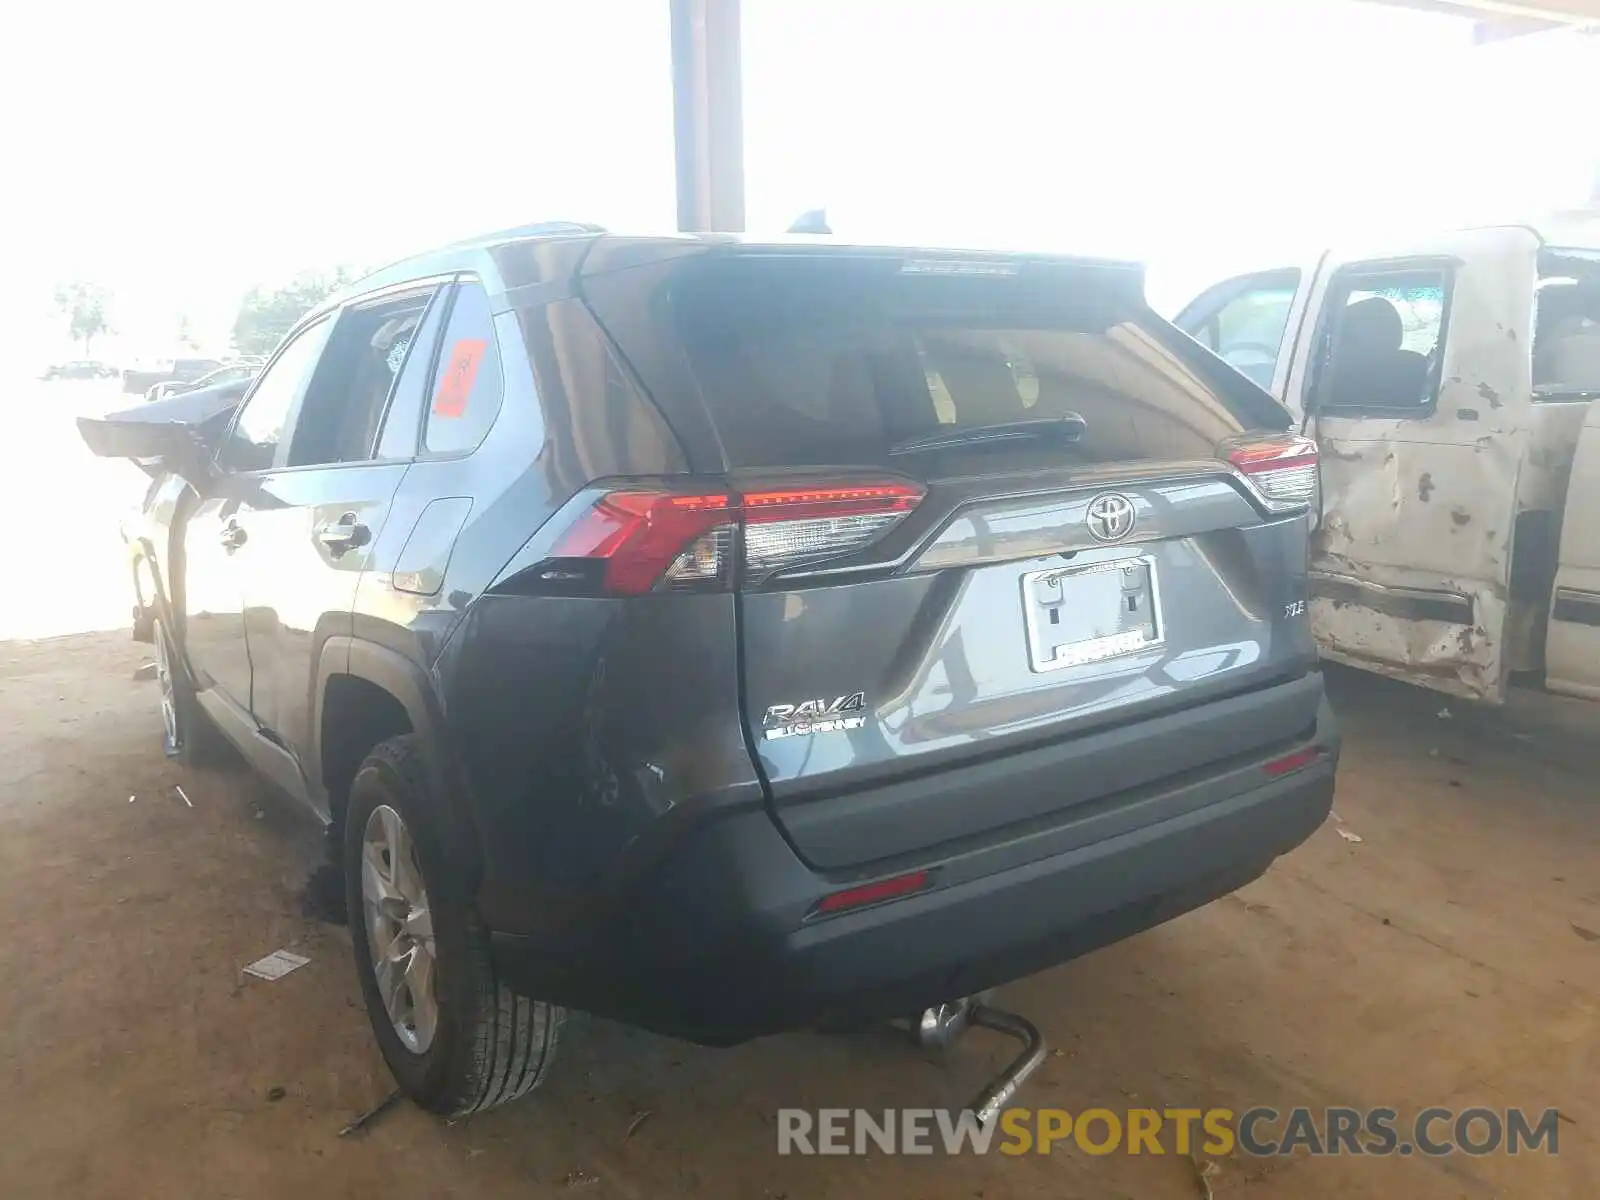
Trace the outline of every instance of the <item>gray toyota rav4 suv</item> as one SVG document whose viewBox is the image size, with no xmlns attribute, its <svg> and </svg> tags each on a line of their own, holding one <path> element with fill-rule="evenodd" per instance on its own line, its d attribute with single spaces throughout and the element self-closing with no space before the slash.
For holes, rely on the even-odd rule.
<svg viewBox="0 0 1600 1200">
<path fill-rule="evenodd" d="M 82 425 L 96 452 L 135 458 L 154 476 L 140 521 L 130 529 L 136 632 L 157 648 L 167 752 L 193 758 L 226 741 L 328 825 L 346 883 L 356 964 L 378 1043 L 406 1094 L 437 1112 L 462 1113 L 523 1094 L 544 1076 L 568 1006 L 713 1045 L 845 1019 L 905 1014 L 1044 969 L 1183 913 L 1249 881 L 1316 829 L 1330 809 L 1338 749 L 1306 614 L 1308 515 L 1316 500 L 1317 456 L 1278 403 L 1150 310 L 1138 266 L 1088 259 L 700 236 L 634 237 L 560 224 L 507 231 L 391 265 L 307 314 L 248 388 L 205 389 Z"/>
</svg>

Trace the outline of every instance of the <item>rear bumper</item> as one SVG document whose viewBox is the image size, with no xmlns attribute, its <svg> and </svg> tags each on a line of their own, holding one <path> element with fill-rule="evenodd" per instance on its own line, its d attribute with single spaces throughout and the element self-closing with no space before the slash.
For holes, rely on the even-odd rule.
<svg viewBox="0 0 1600 1200">
<path fill-rule="evenodd" d="M 522 991 L 670 1035 L 708 1044 L 729 1044 L 834 1018 L 903 1015 L 932 1002 L 974 992 L 1046 969 L 1179 915 L 1248 883 L 1319 827 L 1331 808 L 1339 742 L 1325 700 L 1312 733 L 1249 762 L 1232 761 L 1216 773 L 1095 805 L 1096 813 L 1065 812 L 1046 827 L 1033 822 L 977 847 L 947 847 L 937 859 L 883 863 L 871 876 L 842 878 L 816 872 L 799 858 L 764 811 L 744 810 L 695 830 L 656 868 L 553 938 L 495 934 L 492 947 L 503 978 Z M 818 898 L 855 884 L 918 869 L 930 871 L 929 887 L 915 895 L 820 919 L 810 916 Z M 1263 764 L 1308 746 L 1321 752 L 1309 765 L 1275 778 Z M 1107 836 L 1084 840 L 1084 825 L 1132 811 L 1154 819 L 1099 824 Z"/>
</svg>

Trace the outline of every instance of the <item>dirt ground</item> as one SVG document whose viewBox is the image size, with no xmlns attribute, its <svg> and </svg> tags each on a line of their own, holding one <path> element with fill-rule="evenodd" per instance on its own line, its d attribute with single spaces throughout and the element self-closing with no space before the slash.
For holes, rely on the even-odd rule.
<svg viewBox="0 0 1600 1200">
<path fill-rule="evenodd" d="M 705 1050 L 578 1018 L 550 1087 L 514 1106 L 450 1125 L 401 1106 L 352 1139 L 337 1132 L 389 1089 L 360 1008 L 346 931 L 304 914 L 304 883 L 319 857 L 317 832 L 240 772 L 185 772 L 160 756 L 154 686 L 131 678 L 145 654 L 123 633 L 0 643 L 0 913 L 0 1026 L 7 1085 L 0 1094 L 0 1193 L 8 1197 L 560 1196 L 917 1197 L 1195 1197 L 1203 1194 L 1187 1159 L 1141 1156 L 803 1158 L 775 1154 L 779 1107 L 950 1105 L 963 1099 L 1006 1057 L 1008 1045 L 975 1033 L 941 1060 L 885 1034 L 787 1036 L 728 1051 Z M 1349 740 L 1333 822 L 1244 892 L 1140 937 L 1005 990 L 1003 999 L 1038 1022 L 1057 1050 L 1018 1101 L 1036 1107 L 1378 1105 L 1561 1108 L 1560 1154 L 1478 1158 L 1225 1160 L 1209 1181 L 1218 1197 L 1591 1197 L 1600 1193 L 1597 1015 L 1600 939 L 1595 724 L 1584 713 L 1542 705 L 1491 718 L 1438 716 L 1439 698 L 1364 676 L 1333 677 Z M 285 945 L 311 957 L 310 965 L 275 983 L 241 979 L 240 966 Z"/>
<path fill-rule="evenodd" d="M 713 1052 L 576 1017 L 549 1087 L 522 1103 L 451 1125 L 401 1105 L 352 1138 L 338 1131 L 391 1087 L 360 1008 L 347 933 L 303 910 L 305 880 L 321 858 L 318 833 L 240 772 L 183 772 L 160 756 L 155 686 L 131 678 L 146 653 L 121 631 L 30 641 L 48 631 L 117 624 L 126 605 L 105 503 L 137 497 L 137 479 L 80 465 L 87 483 L 66 495 L 69 515 L 35 523 L 0 479 L 0 504 L 15 516 L 11 561 L 39 565 L 48 588 L 0 593 L 0 755 L 0 1197 L 539 1197 L 963 1198 L 1076 1197 L 1094 1200 L 1247 1196 L 1253 1200 L 1482 1197 L 1591 1198 L 1600 1195 L 1600 1024 L 1600 717 L 1584 708 L 1525 699 L 1506 713 L 1440 715 L 1440 697 L 1349 672 L 1329 675 L 1348 738 L 1333 821 L 1244 892 L 1120 945 L 1003 990 L 1001 1000 L 1037 1021 L 1056 1051 L 1017 1100 L 1035 1108 L 1222 1106 L 1560 1107 L 1558 1156 L 1225 1159 L 1202 1184 L 1188 1158 L 1112 1155 L 812 1158 L 776 1154 L 778 1108 L 955 1106 L 1010 1056 L 1010 1044 L 977 1032 L 941 1058 L 886 1034 L 791 1036 Z M 309 955 L 311 964 L 275 983 L 241 979 L 241 966 L 281 946 Z M 51 417 L 63 461 L 70 461 L 71 423 Z M 61 544 L 67 526 L 93 535 Z"/>
</svg>

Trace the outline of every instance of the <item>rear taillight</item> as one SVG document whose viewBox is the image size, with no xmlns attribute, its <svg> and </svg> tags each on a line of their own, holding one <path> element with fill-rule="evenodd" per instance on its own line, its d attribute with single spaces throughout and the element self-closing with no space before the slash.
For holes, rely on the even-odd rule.
<svg viewBox="0 0 1600 1200">
<path fill-rule="evenodd" d="M 916 507 L 923 495 L 921 489 L 909 484 L 889 483 L 852 487 L 775 490 L 745 493 L 742 498 L 744 522 L 744 561 L 747 572 L 762 575 L 811 561 L 852 553 L 872 544 Z"/>
<path fill-rule="evenodd" d="M 920 503 L 924 490 L 906 482 L 875 482 L 870 484 L 777 488 L 742 492 L 681 493 L 636 489 L 606 491 L 586 506 L 556 539 L 539 576 L 550 583 L 593 583 L 606 594 L 631 595 L 674 590 L 722 590 L 739 581 L 860 551 L 882 537 Z"/>
<path fill-rule="evenodd" d="M 1318 477 L 1318 453 L 1316 443 L 1308 437 L 1285 435 L 1252 435 L 1229 440 L 1220 447 L 1220 454 L 1246 482 L 1264 507 L 1274 513 L 1292 513 L 1310 508 L 1317 497 Z"/>
<path fill-rule="evenodd" d="M 681 495 L 641 491 L 610 491 L 597 498 L 563 533 L 552 550 L 555 557 L 603 563 L 602 590 L 616 594 L 643 594 L 665 578 L 715 577 L 724 567 L 725 549 L 719 557 L 717 533 L 730 525 L 732 501 L 728 495 Z"/>
</svg>

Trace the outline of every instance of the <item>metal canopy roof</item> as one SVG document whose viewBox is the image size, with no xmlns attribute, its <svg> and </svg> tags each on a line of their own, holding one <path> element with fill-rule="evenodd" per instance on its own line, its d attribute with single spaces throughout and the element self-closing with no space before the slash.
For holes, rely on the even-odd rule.
<svg viewBox="0 0 1600 1200">
<path fill-rule="evenodd" d="M 1428 10 L 1469 17 L 1476 16 L 1491 20 L 1497 17 L 1519 17 L 1557 24 L 1600 24 L 1600 0 L 1366 0 L 1370 2 Z"/>
<path fill-rule="evenodd" d="M 1476 19 L 1475 40 L 1481 44 L 1566 27 L 1590 27 L 1600 33 L 1600 0 L 1364 0 L 1370 2 Z"/>
<path fill-rule="evenodd" d="M 740 22 L 741 0 L 671 0 L 671 15 L 676 165 L 679 229 L 686 231 L 742 231 L 745 222 L 744 199 Z M 1488 42 L 1564 27 L 1586 27 L 1600 34 L 1600 0 L 1359 0 L 1477 19 L 1476 40 Z"/>
</svg>

